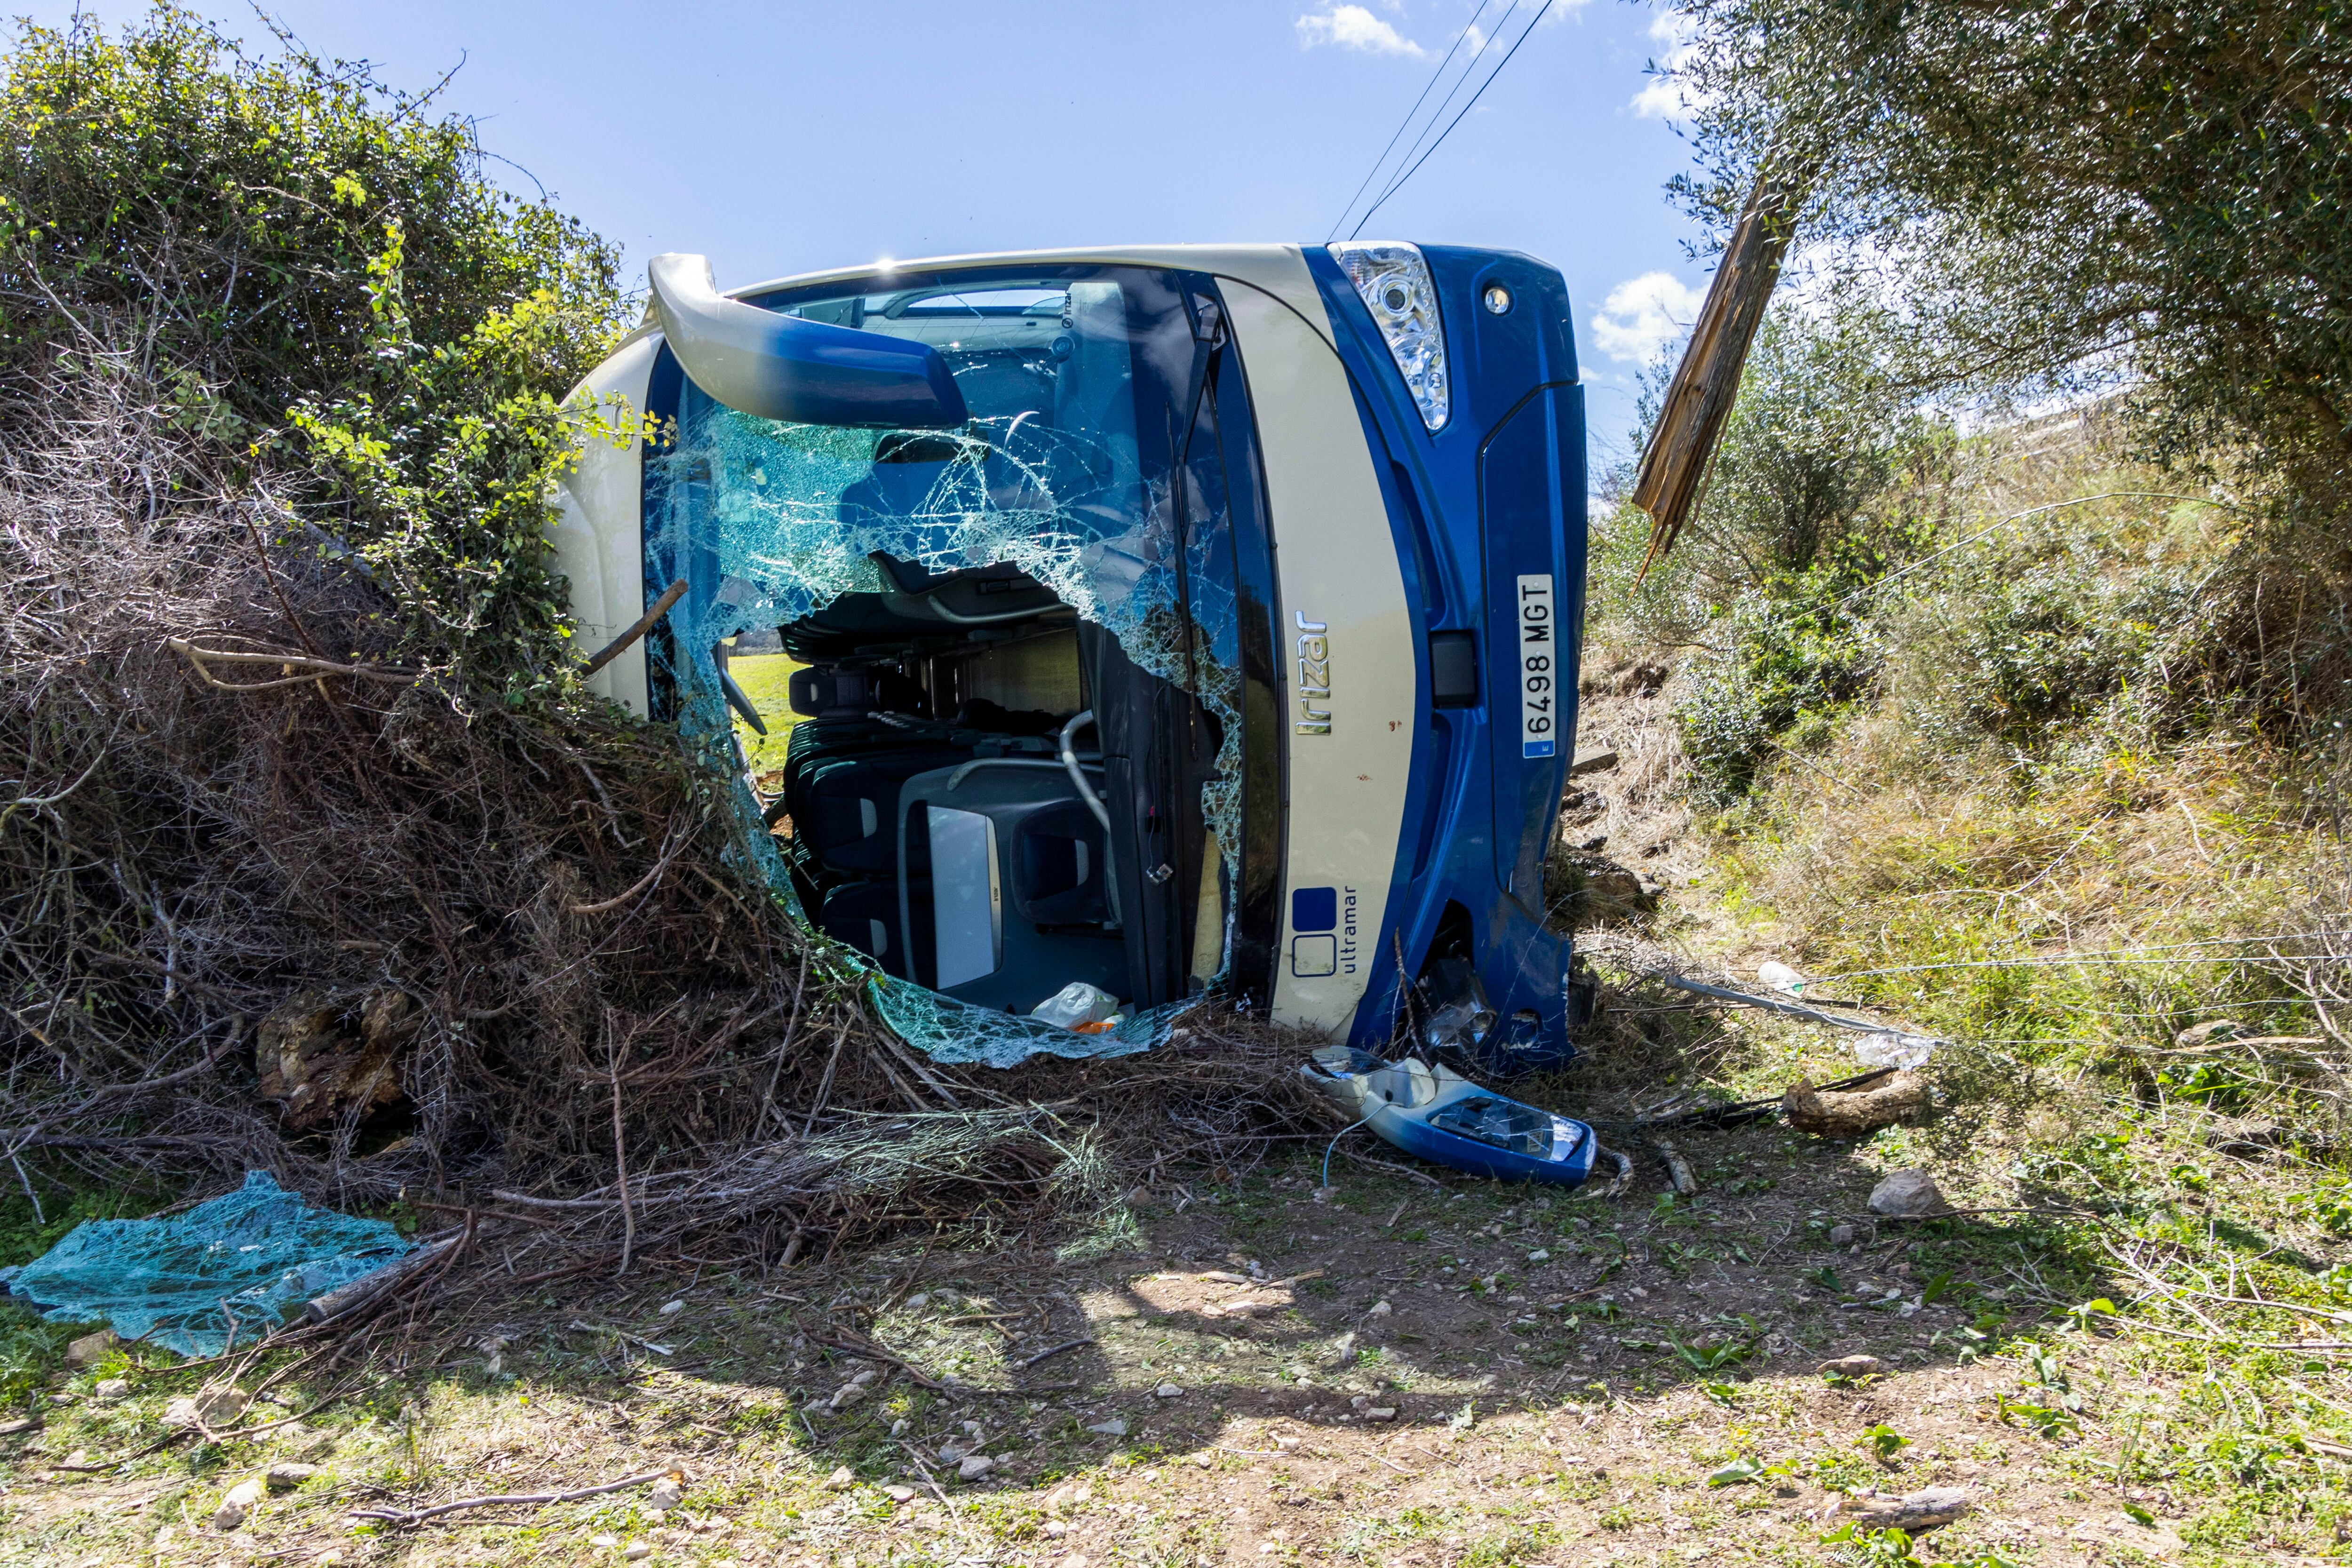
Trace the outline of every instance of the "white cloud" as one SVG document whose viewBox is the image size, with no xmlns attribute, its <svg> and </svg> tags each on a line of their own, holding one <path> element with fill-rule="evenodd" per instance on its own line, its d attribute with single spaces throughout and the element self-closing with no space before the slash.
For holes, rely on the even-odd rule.
<svg viewBox="0 0 2352 1568">
<path fill-rule="evenodd" d="M 1360 5 L 1333 5 L 1324 12 L 1298 16 L 1296 25 L 1303 47 L 1330 45 L 1360 52 L 1423 58 L 1426 51 L 1394 27 Z"/>
<path fill-rule="evenodd" d="M 1646 365 L 1695 322 L 1704 296 L 1665 271 L 1653 271 L 1621 283 L 1610 291 L 1593 321 L 1593 339 L 1603 353 L 1619 361 Z"/>
<path fill-rule="evenodd" d="M 1678 74 L 1696 54 L 1695 26 L 1682 11 L 1667 9 L 1654 17 L 1649 29 L 1650 37 L 1660 47 L 1653 62 L 1657 68 L 1630 102 L 1637 116 L 1687 121 L 1702 104 Z"/>
</svg>

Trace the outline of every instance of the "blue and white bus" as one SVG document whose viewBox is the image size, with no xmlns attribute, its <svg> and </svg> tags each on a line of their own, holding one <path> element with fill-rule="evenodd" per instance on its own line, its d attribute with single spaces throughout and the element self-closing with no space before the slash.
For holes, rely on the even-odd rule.
<svg viewBox="0 0 2352 1568">
<path fill-rule="evenodd" d="M 792 731 L 782 765 L 754 780 L 784 879 L 808 920 L 902 984 L 1016 1018 L 1080 980 L 1138 1016 L 1211 990 L 1339 1045 L 1381 1052 L 1401 1031 L 1491 1072 L 1560 1060 L 1584 1005 L 1565 938 L 1546 928 L 1545 867 L 1572 751 L 1585 544 L 1585 426 L 1564 281 L 1553 268 L 1508 251 L 1353 243 L 1116 247 L 893 262 L 718 290 L 701 257 L 656 258 L 648 320 L 593 374 L 584 389 L 631 416 L 621 436 L 586 439 L 552 534 L 585 648 L 614 638 L 677 581 L 688 587 L 658 629 L 595 673 L 594 689 L 646 718 L 679 721 L 721 699 Z M 790 657 L 789 715 L 751 700 L 729 670 L 754 645 Z"/>
</svg>

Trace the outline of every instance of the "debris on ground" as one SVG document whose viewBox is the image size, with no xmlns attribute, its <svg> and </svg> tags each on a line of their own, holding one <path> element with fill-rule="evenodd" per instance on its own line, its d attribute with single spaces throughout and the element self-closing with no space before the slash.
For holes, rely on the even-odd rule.
<svg viewBox="0 0 2352 1568">
<path fill-rule="evenodd" d="M 1834 1507 L 1832 1518 L 1864 1530 L 1899 1529 L 1911 1533 L 1949 1524 L 1972 1510 L 1973 1499 L 1965 1488 L 1936 1487 L 1894 1497 L 1874 1494 L 1845 1497 Z"/>
<path fill-rule="evenodd" d="M 1883 1081 L 1864 1089 L 1834 1092 L 1817 1089 L 1810 1079 L 1801 1079 L 1787 1091 L 1782 1103 L 1790 1127 L 1814 1136 L 1843 1142 L 1858 1141 L 1882 1129 L 1927 1112 L 1933 1101 L 1927 1080 L 1911 1071 L 1899 1071 Z"/>
<path fill-rule="evenodd" d="M 220 1354 L 234 1337 L 249 1342 L 274 1330 L 309 1300 L 359 1280 L 414 1250 L 391 1224 L 311 1207 L 283 1189 L 265 1172 L 254 1171 L 239 1190 L 165 1218 L 85 1221 L 14 1278 L 11 1292 L 33 1301 L 56 1321 L 109 1321 L 114 1332 L 77 1342 L 90 1361 L 110 1349 L 114 1333 L 192 1357 Z"/>
</svg>

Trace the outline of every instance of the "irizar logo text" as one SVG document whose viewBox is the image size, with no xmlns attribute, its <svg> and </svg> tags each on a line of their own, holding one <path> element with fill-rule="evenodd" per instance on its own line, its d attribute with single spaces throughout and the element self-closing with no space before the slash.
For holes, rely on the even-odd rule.
<svg viewBox="0 0 2352 1568">
<path fill-rule="evenodd" d="M 1300 735 L 1327 735 L 1331 732 L 1329 662 L 1327 622 L 1309 621 L 1302 612 L 1294 612 L 1297 628 L 1298 716 L 1294 728 Z"/>
</svg>

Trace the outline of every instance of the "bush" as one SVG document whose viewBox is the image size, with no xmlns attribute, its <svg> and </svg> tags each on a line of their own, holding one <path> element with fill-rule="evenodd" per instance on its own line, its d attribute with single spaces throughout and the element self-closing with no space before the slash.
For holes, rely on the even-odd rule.
<svg viewBox="0 0 2352 1568">
<path fill-rule="evenodd" d="M 471 126 L 344 64 L 331 68 L 299 48 L 256 59 L 204 20 L 167 4 L 112 41 L 84 18 L 63 31 L 23 25 L 0 86 L 0 425 L 39 418 L 58 374 L 138 374 L 160 382 L 173 424 L 226 482 L 272 475 L 287 504 L 265 523 L 274 532 L 322 524 L 386 578 L 401 614 L 390 650 L 401 658 L 485 664 L 495 686 L 520 669 L 543 675 L 562 640 L 564 596 L 537 542 L 553 476 L 568 457 L 557 400 L 604 353 L 625 320 L 614 249 L 551 206 L 515 200 L 488 180 Z"/>
</svg>

